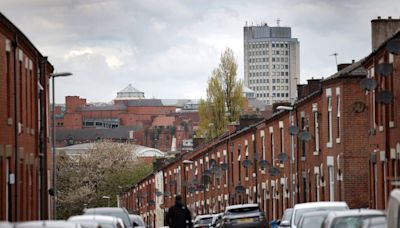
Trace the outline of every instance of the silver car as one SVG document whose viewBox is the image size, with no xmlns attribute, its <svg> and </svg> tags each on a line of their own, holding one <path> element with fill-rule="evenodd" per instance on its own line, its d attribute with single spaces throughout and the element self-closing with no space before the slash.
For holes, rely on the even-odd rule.
<svg viewBox="0 0 400 228">
<path fill-rule="evenodd" d="M 300 228 L 321 228 L 321 226 L 325 220 L 330 211 L 318 211 L 314 212 L 311 212 L 303 214 L 301 218 L 297 227 Z"/>
<path fill-rule="evenodd" d="M 352 209 L 354 210 L 342 211 L 334 211 L 330 212 L 325 220 L 323 226 L 321 227 L 328 228 L 353 227 L 362 227 L 365 219 L 377 217 L 384 217 L 386 216 L 384 212 L 383 211 L 367 209 Z"/>
<path fill-rule="evenodd" d="M 222 227 L 226 228 L 243 227 L 267 227 L 268 223 L 265 217 L 264 213 L 257 204 L 243 204 L 239 205 L 234 205 L 226 207 L 225 212 L 223 216 L 223 222 Z"/>
</svg>

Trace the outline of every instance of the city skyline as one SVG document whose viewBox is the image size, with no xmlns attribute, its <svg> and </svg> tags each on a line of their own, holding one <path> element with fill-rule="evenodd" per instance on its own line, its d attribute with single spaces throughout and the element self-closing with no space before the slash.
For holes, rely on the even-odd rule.
<svg viewBox="0 0 400 228">
<path fill-rule="evenodd" d="M 239 66 L 237 74 L 243 80 L 243 27 L 247 21 L 248 25 L 266 23 L 274 27 L 279 17 L 281 26 L 288 26 L 292 28 L 292 36 L 298 38 L 301 43 L 300 54 L 300 82 L 304 83 L 308 79 L 326 77 L 335 72 L 335 59 L 330 54 L 338 53 L 338 63 L 347 62 L 365 57 L 371 50 L 371 41 L 361 34 L 370 33 L 370 21 L 378 16 L 398 18 L 400 7 L 395 1 L 376 2 L 372 1 L 337 1 L 333 3 L 326 1 L 282 1 L 278 3 L 255 1 L 248 3 L 236 1 L 209 1 L 200 3 L 177 1 L 159 2 L 155 1 L 135 2 L 97 0 L 81 2 L 77 1 L 59 2 L 44 0 L 27 2 L 6 0 L 1 2 L 2 11 L 36 46 L 53 63 L 56 72 L 69 71 L 75 75 L 68 78 L 60 78 L 57 82 L 56 103 L 63 102 L 66 95 L 78 95 L 92 101 L 109 101 L 114 99 L 116 92 L 130 83 L 136 88 L 145 92 L 147 98 L 185 98 L 192 99 L 205 98 L 207 80 L 218 63 L 219 56 L 226 47 L 233 48 Z"/>
</svg>

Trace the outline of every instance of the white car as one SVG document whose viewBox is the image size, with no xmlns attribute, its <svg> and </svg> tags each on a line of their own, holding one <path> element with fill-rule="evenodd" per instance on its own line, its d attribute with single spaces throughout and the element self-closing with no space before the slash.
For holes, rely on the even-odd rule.
<svg viewBox="0 0 400 228">
<path fill-rule="evenodd" d="M 210 226 L 212 222 L 213 216 L 212 214 L 208 214 L 206 215 L 199 215 L 195 217 L 197 218 L 195 218 L 193 226 L 196 228 L 205 227 L 210 227 Z"/>
<path fill-rule="evenodd" d="M 123 223 L 122 219 L 115 217 L 111 216 L 99 215 L 81 215 L 77 216 L 73 216 L 68 219 L 68 221 L 79 223 L 82 223 L 82 225 L 87 222 L 95 222 L 99 224 L 102 228 L 123 228 L 125 227 Z"/>
<path fill-rule="evenodd" d="M 322 210 L 337 211 L 342 211 L 347 210 L 349 209 L 347 203 L 343 202 L 312 202 L 308 203 L 305 203 L 297 204 L 294 206 L 292 215 L 291 219 L 291 223 L 290 223 L 292 228 L 297 228 L 297 226 L 299 222 L 301 217 L 304 213 L 318 211 Z"/>
<path fill-rule="evenodd" d="M 352 209 L 354 210 L 344 211 L 331 211 L 326 218 L 322 226 L 320 227 L 329 228 L 352 227 L 362 227 L 364 222 L 364 220 L 371 218 L 380 217 L 384 217 L 386 216 L 384 212 L 383 211 L 368 209 Z"/>
</svg>

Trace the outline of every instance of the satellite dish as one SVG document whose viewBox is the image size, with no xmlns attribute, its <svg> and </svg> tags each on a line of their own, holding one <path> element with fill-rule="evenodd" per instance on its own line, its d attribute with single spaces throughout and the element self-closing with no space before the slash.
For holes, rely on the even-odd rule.
<svg viewBox="0 0 400 228">
<path fill-rule="evenodd" d="M 248 168 L 252 165 L 251 161 L 247 159 L 245 160 L 244 160 L 242 164 L 244 166 L 242 167 Z"/>
<path fill-rule="evenodd" d="M 278 176 L 280 172 L 278 168 L 274 167 L 271 167 L 269 171 L 269 174 L 272 176 Z"/>
<path fill-rule="evenodd" d="M 380 92 L 376 95 L 376 100 L 381 103 L 386 104 L 391 104 L 394 98 L 393 94 L 392 93 L 392 92 L 385 90 L 384 90 Z"/>
<path fill-rule="evenodd" d="M 365 78 L 360 81 L 360 86 L 361 84 L 362 89 L 370 91 L 373 91 L 377 86 L 377 81 L 375 79 L 369 78 Z"/>
<path fill-rule="evenodd" d="M 149 206 L 150 205 L 154 205 L 155 203 L 155 201 L 151 199 L 151 200 L 148 201 Z"/>
<path fill-rule="evenodd" d="M 164 196 L 168 197 L 172 195 L 171 194 L 170 192 L 164 192 Z"/>
<path fill-rule="evenodd" d="M 197 189 L 193 186 L 190 186 L 188 189 L 188 190 L 190 193 L 194 193 L 196 190 Z"/>
<path fill-rule="evenodd" d="M 212 166 L 214 166 L 216 164 L 216 160 L 214 159 L 210 159 L 209 161 L 209 165 Z"/>
<path fill-rule="evenodd" d="M 203 176 L 206 175 L 207 176 L 211 176 L 212 172 L 211 174 L 211 170 L 207 169 L 203 172 Z"/>
<path fill-rule="evenodd" d="M 203 191 L 207 188 L 204 187 L 206 186 L 202 184 L 197 186 L 197 191 Z"/>
<path fill-rule="evenodd" d="M 219 179 L 220 177 L 221 179 L 222 174 L 221 170 L 219 170 L 214 173 L 215 177 Z"/>
<path fill-rule="evenodd" d="M 238 193 L 244 193 L 245 192 L 245 188 L 241 185 L 240 184 L 235 187 L 235 191 Z"/>
<path fill-rule="evenodd" d="M 201 183 L 204 185 L 208 185 L 210 181 L 210 176 L 203 174 L 201 179 Z"/>
<path fill-rule="evenodd" d="M 228 164 L 226 163 L 222 163 L 220 166 L 223 171 L 229 170 L 228 169 Z"/>
<path fill-rule="evenodd" d="M 310 133 L 307 131 L 303 131 L 299 133 L 298 137 L 303 141 L 307 141 L 311 140 L 311 133 Z"/>
<path fill-rule="evenodd" d="M 376 68 L 377 68 L 377 73 L 383 76 L 390 76 L 393 72 L 393 65 L 390 63 L 382 63 L 378 64 Z"/>
<path fill-rule="evenodd" d="M 193 185 L 198 185 L 199 183 L 200 182 L 196 179 L 193 179 L 192 182 Z"/>
<path fill-rule="evenodd" d="M 259 163 L 259 164 L 261 168 L 261 169 L 265 169 L 266 167 L 270 165 L 268 161 L 266 160 L 261 160 Z"/>
<path fill-rule="evenodd" d="M 158 197 L 163 195 L 163 193 L 159 191 L 156 191 L 156 196 Z"/>
<path fill-rule="evenodd" d="M 217 165 L 215 165 L 211 168 L 211 172 L 214 174 L 218 173 L 216 172 L 221 172 L 221 167 Z"/>
<path fill-rule="evenodd" d="M 391 53 L 395 55 L 399 55 L 400 53 L 400 39 L 394 39 L 390 41 L 386 44 L 386 49 Z"/>
<path fill-rule="evenodd" d="M 293 126 L 290 126 L 288 130 L 291 136 L 292 135 L 297 135 L 299 132 L 299 128 L 297 126 L 291 125 Z"/>
<path fill-rule="evenodd" d="M 282 164 L 284 162 L 287 160 L 288 160 L 288 155 L 287 154 L 282 152 L 282 154 L 281 152 L 278 156 L 278 158 Z"/>
</svg>

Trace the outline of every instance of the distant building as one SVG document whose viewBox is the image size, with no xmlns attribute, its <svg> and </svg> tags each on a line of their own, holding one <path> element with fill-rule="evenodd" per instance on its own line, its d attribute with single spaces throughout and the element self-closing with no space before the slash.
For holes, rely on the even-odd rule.
<svg viewBox="0 0 400 228">
<path fill-rule="evenodd" d="M 249 88 L 255 92 L 255 97 L 270 105 L 276 102 L 290 102 L 295 100 L 297 96 L 296 86 L 299 82 L 300 74 L 299 41 L 291 36 L 291 27 L 271 27 L 266 24 L 254 26 L 244 26 L 244 80 L 245 86 Z"/>
<path fill-rule="evenodd" d="M 81 98 L 78 96 L 67 96 L 65 105 L 56 106 L 55 113 L 57 130 L 56 131 L 57 146 L 64 146 L 92 142 L 105 139 L 117 142 L 130 142 L 159 149 L 163 151 L 170 151 L 173 138 L 175 138 L 178 153 L 182 151 L 183 140 L 190 140 L 194 134 L 195 127 L 198 123 L 197 105 L 198 101 L 185 99 L 166 100 L 156 99 L 144 99 L 144 93 L 136 89 L 130 83 L 127 87 L 117 93 L 116 99 L 110 103 L 87 103 L 86 99 Z"/>
</svg>

